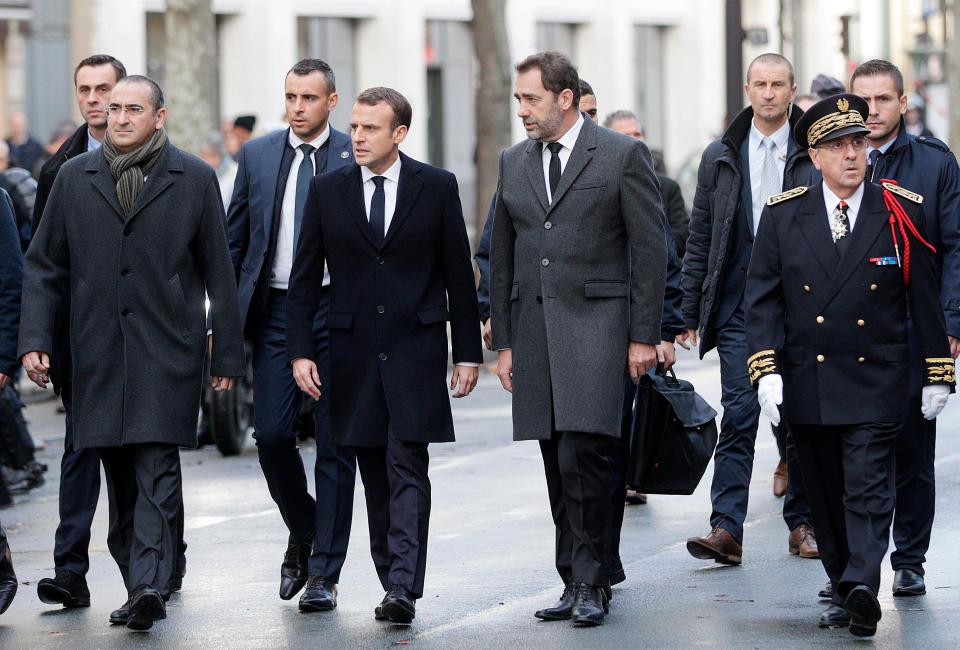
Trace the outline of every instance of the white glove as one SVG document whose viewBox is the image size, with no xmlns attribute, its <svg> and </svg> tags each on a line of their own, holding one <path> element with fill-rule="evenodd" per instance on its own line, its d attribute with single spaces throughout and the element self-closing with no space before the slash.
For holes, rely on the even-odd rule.
<svg viewBox="0 0 960 650">
<path fill-rule="evenodd" d="M 931 385 L 922 387 L 921 411 L 925 419 L 930 420 L 934 420 L 942 411 L 945 406 L 950 395 L 950 387 L 941 385 Z"/>
<path fill-rule="evenodd" d="M 775 426 L 780 425 L 780 415 L 778 407 L 783 402 L 783 384 L 782 377 L 778 374 L 767 374 L 760 378 L 758 384 L 758 400 L 762 412 L 770 421 Z"/>
</svg>

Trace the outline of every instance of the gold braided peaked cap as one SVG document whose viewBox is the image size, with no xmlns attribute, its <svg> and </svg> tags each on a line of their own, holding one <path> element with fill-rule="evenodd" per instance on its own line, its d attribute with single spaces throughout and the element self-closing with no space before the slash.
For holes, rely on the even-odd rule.
<svg viewBox="0 0 960 650">
<path fill-rule="evenodd" d="M 853 133 L 868 133 L 865 123 L 868 107 L 865 101 L 858 96 L 846 93 L 829 97 L 819 101 L 803 114 L 797 124 L 794 135 L 800 147 L 813 147 L 822 142 Z"/>
</svg>

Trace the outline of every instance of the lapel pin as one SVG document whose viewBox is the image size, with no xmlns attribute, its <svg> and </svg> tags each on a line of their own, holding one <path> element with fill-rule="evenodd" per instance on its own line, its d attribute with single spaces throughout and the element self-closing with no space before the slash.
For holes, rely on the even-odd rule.
<svg viewBox="0 0 960 650">
<path fill-rule="evenodd" d="M 341 159 L 345 159 L 349 158 L 349 154 L 350 155 L 348 151 L 342 151 L 340 155 Z"/>
</svg>

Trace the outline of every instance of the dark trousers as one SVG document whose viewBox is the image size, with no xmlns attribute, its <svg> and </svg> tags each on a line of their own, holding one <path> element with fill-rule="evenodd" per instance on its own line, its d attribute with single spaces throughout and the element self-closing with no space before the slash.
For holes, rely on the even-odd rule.
<svg viewBox="0 0 960 650">
<path fill-rule="evenodd" d="M 99 450 L 92 448 L 79 448 L 74 439 L 72 409 L 72 385 L 66 381 L 60 392 L 65 411 L 65 438 L 59 489 L 59 511 L 60 521 L 55 534 L 54 557 L 56 572 L 67 571 L 84 577 L 89 569 L 88 551 L 91 535 L 91 529 L 99 497 L 101 483 Z M 177 520 L 178 557 L 181 563 L 187 546 L 183 539 L 184 515 L 182 505 Z M 176 467 L 180 472 L 179 462 Z"/>
<path fill-rule="evenodd" d="M 783 509 L 783 519 L 791 531 L 801 524 L 813 525 L 801 470 L 794 442 L 790 433 L 789 426 L 784 420 L 779 426 L 771 426 L 776 439 L 781 461 L 786 463 L 788 473 L 787 490 L 784 496 Z"/>
<path fill-rule="evenodd" d="M 286 357 L 286 294 L 272 290 L 267 311 L 257 329 L 253 347 L 254 414 L 255 437 L 261 466 L 271 495 L 276 504 L 293 540 L 299 543 L 312 542 L 313 548 L 309 563 L 309 575 L 327 577 L 337 583 L 346 556 L 351 525 L 355 475 L 354 459 L 348 450 L 340 450 L 333 444 L 329 421 L 329 396 L 325 387 L 321 387 L 321 397 L 313 409 L 316 450 L 314 470 L 316 500 L 308 492 L 305 469 L 299 452 L 296 425 L 303 395 L 296 383 Z M 318 368 L 322 383 L 329 381 L 330 369 L 326 315 L 329 308 L 329 290 L 323 292 L 314 327 Z"/>
<path fill-rule="evenodd" d="M 844 426 L 816 426 L 791 423 L 791 427 L 798 453 L 814 521 L 821 560 L 833 586 L 833 602 L 841 605 L 852 586 L 865 585 L 877 593 L 879 589 L 881 564 L 887 549 L 895 499 L 895 452 L 897 438 L 902 428 L 902 423 L 872 423 Z"/>
<path fill-rule="evenodd" d="M 595 586 L 607 585 L 610 579 L 609 559 L 611 551 L 610 532 L 610 453 L 611 437 L 593 433 L 554 431 L 551 439 L 540 441 L 551 510 L 556 529 L 556 567 L 564 583 L 579 582 Z"/>
<path fill-rule="evenodd" d="M 893 541 L 896 548 L 890 558 L 893 569 L 911 569 L 924 574 L 923 564 L 926 559 L 925 554 L 929 547 L 935 511 L 935 466 L 936 422 L 924 419 L 920 410 L 920 394 L 915 394 L 908 402 L 908 412 L 896 448 L 896 506 L 893 523 Z"/>
<path fill-rule="evenodd" d="M 751 385 L 747 371 L 748 350 L 742 305 L 737 308 L 729 319 L 717 329 L 717 348 L 720 359 L 723 414 L 717 447 L 714 456 L 714 471 L 711 489 L 712 514 L 710 519 L 711 527 L 723 527 L 738 541 L 742 543 L 744 522 L 747 513 L 750 481 L 751 481 L 760 409 L 755 390 Z M 791 530 L 801 523 L 810 523 L 809 505 L 792 498 L 784 502 L 784 519 Z M 794 479 L 799 476 L 801 470 L 796 469 Z"/>
<path fill-rule="evenodd" d="M 370 539 L 371 555 L 381 584 L 385 591 L 394 585 L 400 585 L 418 599 L 423 595 L 431 502 L 431 487 L 428 475 L 429 456 L 427 443 L 401 441 L 388 437 L 387 445 L 382 447 L 356 447 L 349 450 L 355 454 L 364 488 Z"/>
<path fill-rule="evenodd" d="M 177 566 L 178 520 L 183 510 L 179 446 L 159 442 L 98 449 L 104 467 L 110 501 L 110 521 L 108 535 L 108 547 L 121 572 L 129 595 L 142 587 L 152 587 L 166 595 L 169 591 L 169 583 Z"/>
<path fill-rule="evenodd" d="M 610 510 L 608 539 L 609 543 L 609 554 L 607 563 L 610 571 L 610 584 L 622 583 L 626 578 L 619 552 L 621 533 L 625 509 L 626 476 L 629 453 L 630 437 L 633 423 L 634 413 L 638 387 L 632 382 L 630 375 L 625 373 L 624 398 L 621 425 L 621 436 L 609 438 L 608 459 L 609 464 Z"/>
</svg>

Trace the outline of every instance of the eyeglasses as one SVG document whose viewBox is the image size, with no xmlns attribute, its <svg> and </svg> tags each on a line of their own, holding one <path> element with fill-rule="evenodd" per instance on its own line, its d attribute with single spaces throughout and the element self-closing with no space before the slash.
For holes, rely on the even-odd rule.
<svg viewBox="0 0 960 650">
<path fill-rule="evenodd" d="M 125 105 L 115 104 L 111 104 L 106 107 L 106 112 L 111 115 L 119 115 L 123 112 L 125 112 L 130 116 L 136 117 L 141 115 L 145 112 L 145 107 L 135 104 Z"/>
<path fill-rule="evenodd" d="M 848 140 L 833 140 L 817 145 L 817 148 L 824 149 L 833 153 L 841 153 L 845 152 L 848 146 L 852 147 L 855 152 L 861 152 L 866 146 L 866 139 L 863 137 L 855 137 Z"/>
</svg>

